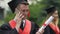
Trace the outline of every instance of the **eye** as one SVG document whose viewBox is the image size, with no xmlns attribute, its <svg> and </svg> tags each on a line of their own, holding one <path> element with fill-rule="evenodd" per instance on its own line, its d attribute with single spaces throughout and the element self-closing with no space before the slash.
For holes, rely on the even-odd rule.
<svg viewBox="0 0 60 34">
<path fill-rule="evenodd" d="M 24 12 L 25 12 L 25 10 L 21 10 Z"/>
<path fill-rule="evenodd" d="M 25 10 L 28 12 L 30 10 Z"/>
<path fill-rule="evenodd" d="M 21 10 L 24 12 L 28 12 L 30 10 Z"/>
</svg>

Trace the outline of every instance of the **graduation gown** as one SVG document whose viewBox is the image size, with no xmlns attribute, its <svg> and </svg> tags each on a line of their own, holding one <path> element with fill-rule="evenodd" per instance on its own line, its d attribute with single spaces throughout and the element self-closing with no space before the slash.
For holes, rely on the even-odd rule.
<svg viewBox="0 0 60 34">
<path fill-rule="evenodd" d="M 3 24 L 0 28 L 0 34 L 19 34 L 15 28 L 13 29 L 11 28 L 9 23 L 5 24 Z M 36 34 L 37 30 L 38 32 L 39 27 L 36 23 L 32 22 L 31 23 L 31 29 L 30 34 Z M 43 34 L 51 34 L 52 31 L 52 34 L 56 34 L 55 33 L 48 25 L 45 29 Z M 25 24 L 23 28 L 23 20 L 20 27 L 23 31 L 26 24 Z"/>
<path fill-rule="evenodd" d="M 3 24 L 0 28 L 0 34 L 18 34 L 17 30 L 15 28 L 13 29 L 11 28 L 9 23 L 5 24 Z M 39 26 L 36 24 L 32 22 L 31 23 L 31 29 L 30 34 L 35 34 L 38 30 Z M 23 30 L 26 24 L 25 24 L 23 28 L 23 23 L 22 21 L 20 28 Z"/>
<path fill-rule="evenodd" d="M 45 28 L 44 32 L 45 30 L 44 34 L 47 34 L 45 33 L 50 34 L 59 34 L 60 33 L 59 30 L 58 26 L 52 25 L 54 24 L 50 24 Z"/>
</svg>

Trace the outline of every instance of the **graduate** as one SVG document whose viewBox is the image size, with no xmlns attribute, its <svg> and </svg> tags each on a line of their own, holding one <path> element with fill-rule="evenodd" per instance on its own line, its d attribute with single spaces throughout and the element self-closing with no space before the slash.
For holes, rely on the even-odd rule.
<svg viewBox="0 0 60 34">
<path fill-rule="evenodd" d="M 59 16 L 57 8 L 54 6 L 50 6 L 50 7 L 46 9 L 47 15 L 48 13 L 47 18 L 51 16 L 55 17 L 54 18 L 52 22 L 45 28 L 45 32 L 43 33 L 47 34 L 45 33 L 52 34 L 59 34 L 60 33 L 59 30 L 58 24 L 59 20 Z M 49 32 L 46 32 L 47 31 Z"/>
<path fill-rule="evenodd" d="M 15 18 L 10 21 L 8 22 L 10 23 L 4 24 L 0 27 L 0 34 L 36 34 L 37 30 L 38 32 L 39 26 L 38 25 L 33 22 L 32 22 L 27 19 L 26 20 L 27 16 L 29 17 L 30 16 L 29 7 L 28 8 L 29 2 L 28 4 L 27 0 L 13 0 L 8 3 L 8 4 L 12 11 L 12 12 L 16 14 Z M 42 32 L 38 33 L 39 34 L 43 34 L 43 30 Z"/>
</svg>

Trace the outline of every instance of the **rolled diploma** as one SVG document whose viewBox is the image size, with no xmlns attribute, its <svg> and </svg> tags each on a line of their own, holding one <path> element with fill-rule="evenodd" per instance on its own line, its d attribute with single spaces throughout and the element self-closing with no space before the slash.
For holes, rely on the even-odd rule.
<svg viewBox="0 0 60 34">
<path fill-rule="evenodd" d="M 44 29 L 45 29 L 48 24 L 52 22 L 51 21 L 55 18 L 52 16 L 49 17 L 49 18 L 42 26 L 38 31 L 39 32 L 43 31 L 41 30 Z"/>
</svg>

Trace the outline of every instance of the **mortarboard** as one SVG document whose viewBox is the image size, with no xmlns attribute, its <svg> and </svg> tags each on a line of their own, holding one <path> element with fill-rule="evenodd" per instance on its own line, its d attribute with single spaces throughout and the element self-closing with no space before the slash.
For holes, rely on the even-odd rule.
<svg viewBox="0 0 60 34">
<path fill-rule="evenodd" d="M 8 4 L 14 14 L 15 10 L 15 8 L 16 8 L 18 4 L 27 4 L 28 6 L 28 4 L 27 0 L 13 0 L 8 3 Z"/>
<path fill-rule="evenodd" d="M 58 9 L 54 6 L 51 6 L 47 8 L 46 9 L 47 14 L 52 13 L 56 10 Z"/>
</svg>

